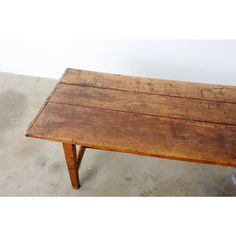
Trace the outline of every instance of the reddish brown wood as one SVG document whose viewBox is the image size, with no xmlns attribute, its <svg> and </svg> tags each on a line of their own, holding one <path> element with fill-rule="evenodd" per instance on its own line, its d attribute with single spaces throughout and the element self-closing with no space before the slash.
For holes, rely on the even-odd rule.
<svg viewBox="0 0 236 236">
<path fill-rule="evenodd" d="M 86 148 L 87 147 L 82 146 L 81 145 L 78 153 L 77 164 L 78 171 L 79 169 L 83 158 Z"/>
<path fill-rule="evenodd" d="M 192 98 L 206 100 L 236 103 L 236 87 L 232 86 L 209 84 L 198 83 L 178 81 L 171 80 L 155 79 L 146 78 L 130 76 L 113 74 L 97 72 L 82 70 L 74 69 L 67 69 L 67 73 L 62 79 L 61 83 L 64 83 L 77 85 L 94 87 L 101 88 L 109 88 L 127 91 L 133 91 L 145 93 L 158 94 L 179 97 Z"/>
<path fill-rule="evenodd" d="M 232 126 L 212 123 L 200 122 L 138 114 L 83 107 L 51 103 L 48 104 L 37 120 L 34 127 L 31 131 L 30 135 L 38 138 L 42 138 L 56 141 L 74 143 L 88 147 L 123 152 L 181 160 L 224 165 L 231 166 L 236 166 L 236 126 Z"/>
<path fill-rule="evenodd" d="M 67 84 L 60 84 L 50 100 L 52 102 L 63 104 L 69 104 L 73 105 L 107 109 L 117 111 L 121 111 L 166 117 L 198 121 L 203 121 L 226 124 L 232 124 L 236 125 L 236 103 L 230 103 L 210 101 L 186 98 L 179 98 L 145 93 L 141 93 L 130 91 L 108 89 L 89 87 L 69 85 Z"/>
<path fill-rule="evenodd" d="M 40 111 L 30 125 L 27 131 L 27 136 L 62 142 L 73 187 L 78 188 L 79 184 L 78 170 L 86 147 L 145 155 L 172 159 L 231 166 L 236 166 L 236 86 L 231 86 L 204 84 L 155 79 L 142 78 L 71 69 L 67 69 L 58 84 L 48 98 Z M 75 144 L 82 145 L 76 158 Z"/>
<path fill-rule="evenodd" d="M 67 143 L 63 143 L 63 147 L 65 155 L 67 165 L 71 181 L 72 187 L 76 189 L 78 189 L 80 186 L 78 171 L 77 159 L 76 150 L 76 146 L 73 144 Z"/>
</svg>

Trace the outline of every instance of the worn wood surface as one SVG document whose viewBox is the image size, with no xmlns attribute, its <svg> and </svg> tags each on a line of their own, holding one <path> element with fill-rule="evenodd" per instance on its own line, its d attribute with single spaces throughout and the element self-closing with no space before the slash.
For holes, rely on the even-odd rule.
<svg viewBox="0 0 236 236">
<path fill-rule="evenodd" d="M 28 136 L 62 142 L 81 145 L 86 147 L 132 153 L 150 156 L 230 166 L 236 166 L 236 87 L 232 86 L 214 85 L 132 77 L 71 69 L 67 69 L 54 91 L 47 100 L 27 131 Z"/>
<path fill-rule="evenodd" d="M 73 144 L 63 143 L 63 147 L 65 156 L 68 169 L 71 181 L 72 187 L 76 189 L 78 189 L 80 186 L 78 171 L 77 160 L 76 147 L 77 146 Z"/>
<path fill-rule="evenodd" d="M 83 158 L 86 148 L 87 147 L 82 146 L 81 145 L 78 153 L 77 164 L 78 171 L 79 169 Z"/>
<path fill-rule="evenodd" d="M 186 82 L 156 79 L 144 78 L 129 76 L 117 75 L 105 73 L 87 71 L 83 70 L 69 69 L 68 73 L 63 77 L 62 83 L 73 84 L 78 85 L 95 87 L 102 88 L 109 88 L 122 90 L 156 94 L 160 94 L 168 96 L 184 97 L 193 98 L 204 100 L 222 101 L 236 103 L 236 87 L 234 86 L 217 85 Z"/>
<path fill-rule="evenodd" d="M 69 85 L 65 84 L 60 84 L 51 98 L 50 102 L 90 107 L 113 110 L 152 115 L 174 118 L 178 118 L 190 120 L 204 121 L 227 124 L 232 124 L 236 125 L 236 104 L 210 101 L 199 100 L 186 98 L 172 97 L 150 94 L 116 90 L 99 88 Z"/>
<path fill-rule="evenodd" d="M 73 188 L 77 189 L 80 188 L 79 171 L 80 166 L 86 149 L 86 147 L 82 146 L 81 145 L 78 154 L 78 158 L 77 156 L 76 145 L 74 144 L 67 143 L 63 143 L 63 147 L 66 161 L 70 177 L 71 183 Z"/>
</svg>

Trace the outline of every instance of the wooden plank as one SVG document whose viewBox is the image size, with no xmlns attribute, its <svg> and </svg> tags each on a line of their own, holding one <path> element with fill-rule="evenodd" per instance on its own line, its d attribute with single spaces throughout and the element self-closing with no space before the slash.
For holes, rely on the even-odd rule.
<svg viewBox="0 0 236 236">
<path fill-rule="evenodd" d="M 190 120 L 211 122 L 236 125 L 236 104 L 230 103 L 225 103 L 183 98 L 162 96 L 153 94 L 149 94 L 134 92 L 99 88 L 78 86 L 64 84 L 60 84 L 50 100 L 52 102 L 76 105 L 121 111 L 145 114 L 185 119 Z"/>
<path fill-rule="evenodd" d="M 234 86 L 206 84 L 185 82 L 169 80 L 154 79 L 137 77 L 129 76 L 117 75 L 105 73 L 87 71 L 83 70 L 72 69 L 68 69 L 66 74 L 61 82 L 63 83 L 74 84 L 84 86 L 88 86 L 100 88 L 111 88 L 120 90 L 142 92 L 146 93 L 159 94 L 169 96 L 185 97 L 190 98 L 201 99 L 206 100 L 227 102 L 236 103 L 236 87 Z"/>
<path fill-rule="evenodd" d="M 38 115 L 39 117 L 41 113 L 44 108 L 47 104 L 49 100 L 53 94 L 56 90 L 58 86 L 66 75 L 69 73 L 70 69 L 68 69 L 70 68 L 66 69 L 61 77 L 58 81 L 56 85 L 47 98 L 44 103 L 39 110 L 29 125 L 28 128 L 29 130 L 34 124 L 34 123 L 38 117 Z M 27 132 L 26 135 L 27 137 Z"/>
<path fill-rule="evenodd" d="M 232 126 L 201 122 L 197 122 L 168 118 L 114 111 L 92 108 L 69 105 L 55 104 L 49 102 L 31 128 L 28 132 L 28 136 L 57 141 L 77 144 L 88 147 L 153 156 L 181 160 L 230 166 L 236 166 L 236 127 Z"/>
</svg>

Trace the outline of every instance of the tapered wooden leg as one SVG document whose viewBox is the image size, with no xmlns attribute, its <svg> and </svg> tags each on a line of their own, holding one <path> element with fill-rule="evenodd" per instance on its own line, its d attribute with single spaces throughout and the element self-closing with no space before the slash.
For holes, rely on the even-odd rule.
<svg viewBox="0 0 236 236">
<path fill-rule="evenodd" d="M 63 146 L 66 160 L 69 173 L 71 181 L 72 186 L 74 189 L 78 189 L 80 186 L 78 171 L 77 159 L 76 152 L 76 145 L 73 144 L 63 143 Z"/>
<path fill-rule="evenodd" d="M 82 159 L 84 155 L 86 148 L 87 147 L 81 146 L 80 147 L 78 154 L 78 157 L 77 164 L 79 170 L 82 160 Z"/>
<path fill-rule="evenodd" d="M 86 147 L 82 146 L 81 145 L 78 153 L 78 157 L 77 159 L 76 149 L 76 145 L 73 144 L 63 143 L 63 145 L 65 156 L 70 177 L 72 186 L 73 188 L 77 189 L 80 187 L 79 174 L 78 172 Z"/>
</svg>

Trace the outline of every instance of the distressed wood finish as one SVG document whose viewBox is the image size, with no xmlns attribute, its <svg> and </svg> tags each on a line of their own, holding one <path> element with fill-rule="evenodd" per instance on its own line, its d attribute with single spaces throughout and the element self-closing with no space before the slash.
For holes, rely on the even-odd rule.
<svg viewBox="0 0 236 236">
<path fill-rule="evenodd" d="M 94 148 L 101 149 L 139 154 L 160 157 L 164 157 L 173 159 L 236 166 L 236 127 L 232 126 L 202 122 L 188 121 L 184 120 L 153 116 L 122 112 L 100 109 L 60 104 L 49 103 L 37 121 L 34 129 L 35 137 L 57 141 L 75 143 Z"/>
<path fill-rule="evenodd" d="M 236 86 L 231 86 L 206 84 L 187 82 L 168 80 L 155 79 L 145 78 L 130 76 L 119 75 L 104 73 L 73 69 L 69 69 L 67 75 L 63 77 L 62 83 L 72 84 L 77 85 L 88 86 L 100 88 L 109 88 L 127 91 L 132 91 L 155 94 L 159 94 L 168 96 L 183 97 L 199 99 L 204 100 L 219 101 L 236 103 Z"/>
<path fill-rule="evenodd" d="M 76 189 L 80 188 L 80 185 L 79 174 L 78 174 L 82 159 L 84 155 L 86 148 L 87 147 L 82 146 L 81 145 L 78 153 L 78 157 L 77 158 L 76 146 L 75 144 L 67 143 L 63 143 L 63 147 L 66 161 L 70 177 L 71 181 L 72 187 Z"/>
<path fill-rule="evenodd" d="M 78 170 L 79 170 L 82 160 L 83 157 L 86 149 L 86 147 L 82 146 L 80 146 L 80 147 L 77 160 L 77 166 Z"/>
<path fill-rule="evenodd" d="M 137 92 L 123 91 L 108 89 L 61 84 L 57 89 L 51 98 L 50 102 L 65 104 L 98 108 L 144 114 L 160 116 L 165 117 L 186 119 L 188 120 L 205 121 L 210 122 L 236 125 L 236 104 L 226 103 L 185 98 L 170 97 L 152 94 L 138 93 Z"/>
<path fill-rule="evenodd" d="M 143 78 L 71 69 L 67 69 L 59 82 L 27 130 L 27 136 L 62 142 L 73 187 L 79 187 L 79 180 L 78 169 L 81 163 L 86 147 L 145 155 L 180 160 L 215 164 L 236 167 L 236 86 L 215 85 Z M 77 158 L 75 148 L 76 144 L 81 146 Z"/>
<path fill-rule="evenodd" d="M 64 143 L 63 142 L 63 147 L 65 156 L 68 169 L 71 181 L 72 187 L 76 189 L 78 189 L 80 186 L 78 171 L 77 158 L 76 151 L 76 147 L 74 144 Z"/>
</svg>

